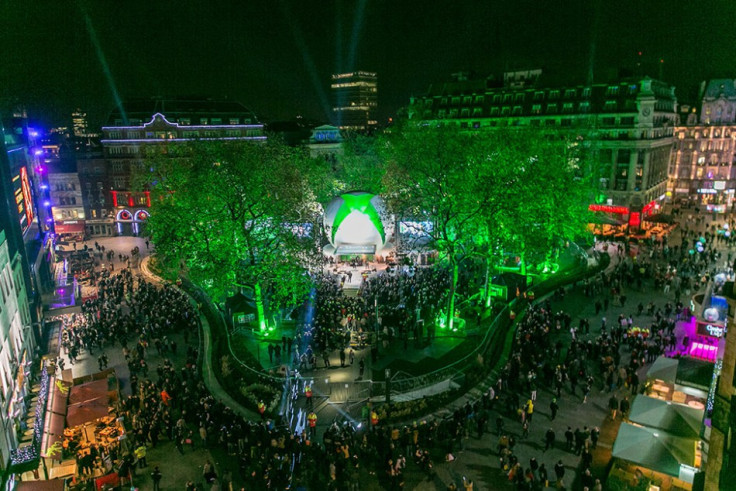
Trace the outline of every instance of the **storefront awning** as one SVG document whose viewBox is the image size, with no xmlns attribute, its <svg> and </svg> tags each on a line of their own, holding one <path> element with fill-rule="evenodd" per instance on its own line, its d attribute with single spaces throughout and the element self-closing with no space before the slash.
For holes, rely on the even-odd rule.
<svg viewBox="0 0 736 491">
<path fill-rule="evenodd" d="M 64 416 L 66 415 L 68 395 L 72 384 L 57 378 L 54 383 L 53 389 L 51 391 L 51 395 L 48 410 L 53 413 Z"/>
<path fill-rule="evenodd" d="M 56 221 L 54 224 L 54 229 L 56 234 L 76 234 L 85 232 L 85 220 L 63 220 L 61 221 Z"/>
<path fill-rule="evenodd" d="M 97 380 L 72 387 L 69 397 L 69 404 L 71 405 L 102 397 L 103 396 L 107 396 L 108 392 L 108 379 L 103 379 Z"/>
<path fill-rule="evenodd" d="M 76 404 L 70 405 L 67 414 L 67 427 L 73 427 L 78 426 L 104 417 L 109 414 L 108 396 L 106 395 L 101 397 Z"/>
<path fill-rule="evenodd" d="M 51 480 L 27 481 L 17 482 L 15 489 L 15 491 L 64 491 L 65 487 L 65 481 L 62 479 L 53 479 Z"/>
</svg>

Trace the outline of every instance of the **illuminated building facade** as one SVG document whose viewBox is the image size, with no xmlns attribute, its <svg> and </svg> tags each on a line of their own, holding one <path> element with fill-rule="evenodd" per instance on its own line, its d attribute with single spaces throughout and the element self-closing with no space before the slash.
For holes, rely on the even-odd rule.
<svg viewBox="0 0 736 491">
<path fill-rule="evenodd" d="M 85 233 L 85 212 L 80 181 L 77 173 L 49 173 L 48 181 L 51 209 L 54 222 L 54 230 L 57 236 L 78 237 L 83 237 Z"/>
<path fill-rule="evenodd" d="M 491 79 L 469 80 L 464 78 L 431 86 L 424 97 L 412 98 L 409 108 L 409 119 L 456 124 L 471 131 L 488 130 L 505 127 L 540 127 L 572 132 L 592 141 L 598 154 L 593 172 L 597 183 L 596 203 L 625 211 L 624 217 L 632 228 L 639 228 L 644 217 L 654 212 L 666 195 L 677 103 L 673 87 L 663 82 L 646 77 L 620 80 L 615 83 L 545 87 L 543 75 L 531 71 L 531 82 L 520 83 L 518 76 L 512 77 L 505 83 L 498 83 Z"/>
<path fill-rule="evenodd" d="M 701 105 L 700 120 L 701 124 L 710 125 L 717 125 L 732 124 L 736 123 L 736 80 L 732 79 L 714 79 L 702 82 L 700 91 Z"/>
<path fill-rule="evenodd" d="M 679 126 L 675 128 L 675 136 L 670 169 L 672 198 L 679 204 L 691 203 L 705 206 L 706 210 L 723 213 L 731 210 L 733 204 L 736 187 L 736 167 L 734 163 L 736 156 L 736 125 L 709 125 L 697 124 L 690 126 Z"/>
<path fill-rule="evenodd" d="M 197 141 L 252 141 L 265 140 L 263 124 L 259 122 L 254 113 L 239 103 L 225 100 L 181 98 L 173 99 L 154 98 L 129 101 L 123 104 L 124 113 L 117 108 L 111 115 L 106 126 L 102 127 L 103 137 L 101 141 L 109 194 L 105 198 L 107 207 L 106 212 L 113 219 L 116 233 L 120 235 L 138 235 L 147 218 L 150 205 L 150 195 L 147 191 L 134 193 L 131 189 L 131 179 L 135 168 L 145 168 L 146 148 Z M 93 185 L 90 192 L 95 193 Z M 102 179 L 96 182 L 104 183 Z"/>
<path fill-rule="evenodd" d="M 375 128 L 378 124 L 375 114 L 378 103 L 377 74 L 373 72 L 356 71 L 348 73 L 332 74 L 331 89 L 334 103 L 333 110 L 336 125 L 339 129 L 351 131 L 365 131 Z"/>
</svg>

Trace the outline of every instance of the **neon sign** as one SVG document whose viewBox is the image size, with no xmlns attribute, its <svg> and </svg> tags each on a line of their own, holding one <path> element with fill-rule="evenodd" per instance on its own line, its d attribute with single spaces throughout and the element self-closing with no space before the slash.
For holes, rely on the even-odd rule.
<svg viewBox="0 0 736 491">
<path fill-rule="evenodd" d="M 599 211 L 608 213 L 621 214 L 628 214 L 629 212 L 628 207 L 622 206 L 605 205 L 591 204 L 588 209 L 591 211 Z"/>
</svg>

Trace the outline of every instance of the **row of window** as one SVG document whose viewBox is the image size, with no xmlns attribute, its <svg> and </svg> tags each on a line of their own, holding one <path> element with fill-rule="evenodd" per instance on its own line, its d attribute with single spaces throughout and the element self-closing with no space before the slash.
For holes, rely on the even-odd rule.
<svg viewBox="0 0 736 491">
<path fill-rule="evenodd" d="M 176 122 L 180 125 L 188 126 L 193 124 L 196 125 L 229 125 L 252 124 L 252 118 L 230 118 L 214 117 L 210 118 L 206 117 L 193 118 L 189 117 L 181 117 Z M 144 123 L 139 119 L 130 119 L 129 124 L 133 126 Z M 121 119 L 117 119 L 113 122 L 115 126 L 122 126 L 126 123 Z M 113 134 L 121 132 L 113 131 L 109 133 L 111 138 L 119 138 L 122 136 L 113 136 Z"/>
</svg>

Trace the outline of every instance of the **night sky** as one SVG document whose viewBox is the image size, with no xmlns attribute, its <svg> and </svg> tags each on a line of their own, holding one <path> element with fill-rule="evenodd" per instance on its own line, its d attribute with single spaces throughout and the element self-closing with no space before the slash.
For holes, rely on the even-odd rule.
<svg viewBox="0 0 736 491">
<path fill-rule="evenodd" d="M 595 41 L 594 73 L 597 80 L 614 78 L 620 68 L 636 70 L 637 52 L 642 51 L 642 71 L 656 78 L 659 74 L 658 60 L 663 57 L 662 78 L 677 86 L 677 97 L 684 102 L 695 100 L 698 82 L 711 77 L 736 78 L 736 1 L 718 0 L 707 2 L 663 1 L 545 0 L 349 1 L 225 0 L 4 0 L 0 5 L 0 109 L 22 102 L 33 117 L 58 125 L 77 105 L 88 111 L 92 125 L 102 124 L 114 105 L 113 84 L 121 98 L 141 96 L 203 95 L 236 99 L 255 111 L 262 120 L 292 119 L 297 114 L 324 121 L 328 120 L 330 73 L 357 69 L 379 73 L 379 121 L 385 121 L 413 95 L 425 92 L 430 83 L 445 81 L 453 71 L 471 70 L 484 76 L 508 69 L 542 68 L 555 79 L 584 82 L 590 60 L 591 44 Z M 106 59 L 109 78 L 99 58 Z"/>
</svg>

